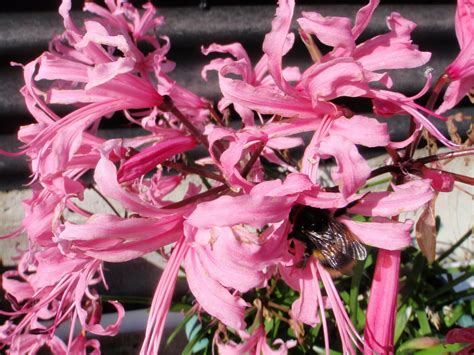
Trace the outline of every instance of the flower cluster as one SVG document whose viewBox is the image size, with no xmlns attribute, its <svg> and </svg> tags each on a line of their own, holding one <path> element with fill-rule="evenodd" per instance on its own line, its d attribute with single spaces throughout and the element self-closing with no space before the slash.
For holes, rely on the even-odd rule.
<svg viewBox="0 0 474 355">
<path fill-rule="evenodd" d="M 125 309 L 119 302 L 110 302 L 117 310 L 117 322 L 105 327 L 100 324 L 101 300 L 95 286 L 106 281 L 103 275 L 104 262 L 125 262 L 160 249 L 168 260 L 154 295 L 141 354 L 157 354 L 179 269 L 183 264 L 188 285 L 197 302 L 196 312 L 206 312 L 236 336 L 231 340 L 217 331 L 213 342 L 221 353 L 284 353 L 296 342 L 279 340 L 270 346 L 262 321 L 263 305 L 252 305 L 244 298 L 249 291 L 267 287 L 276 276 L 300 294 L 288 313 L 296 337 L 301 327 L 323 325 L 326 353 L 330 353 L 326 309 L 334 314 L 344 353 L 391 351 L 401 249 L 411 244 L 412 221 L 396 219 L 402 212 L 418 210 L 432 200 L 436 191 L 449 191 L 456 176 L 439 170 L 435 173 L 410 155 L 424 129 L 450 149 L 458 147 L 437 130 L 427 117 L 444 118 L 440 115 L 460 101 L 473 85 L 472 2 L 459 0 L 456 22 L 462 53 L 446 70 L 451 82 L 440 108 L 422 107 L 414 101 L 429 90 L 431 77 L 419 94 L 411 98 L 393 90 L 388 70 L 417 68 L 428 63 L 431 53 L 420 51 L 410 38 L 416 24 L 394 12 L 386 18 L 388 31 L 363 42 L 358 41 L 379 2 L 372 0 L 357 12 L 354 23 L 345 17 L 325 17 L 315 12 L 305 12 L 297 20 L 301 40 L 309 47 L 308 68 L 284 67 L 282 58 L 291 50 L 296 39 L 291 27 L 295 3 L 291 0 L 280 0 L 272 26 L 263 43 L 263 56 L 254 66 L 240 43 L 210 45 L 202 50 L 204 55 L 220 54 L 202 69 L 204 81 L 209 71 L 217 71 L 222 98 L 216 106 L 179 85 L 167 75 L 175 66 L 166 56 L 170 48 L 169 38 L 152 34 L 163 22 L 150 3 L 141 11 L 122 1 L 105 0 L 106 8 L 86 1 L 84 9 L 92 14 L 80 26 L 70 18 L 70 0 L 63 0 L 59 10 L 66 31 L 51 42 L 49 50 L 23 68 L 25 85 L 22 91 L 27 106 L 36 123 L 21 128 L 18 135 L 31 166 L 33 196 L 24 202 L 25 219 L 17 234 L 25 232 L 30 248 L 21 256 L 17 271 L 4 272 L 2 285 L 13 309 L 0 312 L 12 318 L 0 327 L 0 340 L 12 354 L 34 353 L 45 344 L 55 353 L 83 353 L 87 348 L 99 353 L 99 341 L 86 339 L 86 333 L 112 336 L 118 333 Z M 295 222 L 289 217 L 296 206 L 344 212 L 336 221 L 365 245 L 380 249 L 370 300 L 364 337 L 358 334 L 335 287 L 330 273 L 314 255 L 308 255 L 305 243 L 288 237 Z M 99 131 L 100 121 L 118 113 L 145 134 L 132 138 L 103 139 Z M 121 205 L 127 214 L 88 211 L 78 204 L 89 187 Z M 402 113 L 410 116 L 414 126 L 409 137 L 400 142 L 391 141 L 386 125 L 371 116 L 391 116 Z M 386 167 L 373 170 L 356 146 L 385 148 L 392 156 Z M 365 184 L 380 172 L 391 172 L 394 178 L 389 191 L 360 193 Z M 373 102 L 373 115 L 362 115 L 338 104 L 340 98 L 365 98 Z M 331 172 L 333 186 L 323 185 L 318 178 L 320 165 L 329 160 L 336 162 Z M 67 345 L 54 335 L 56 328 L 68 319 L 72 325 Z M 170 201 L 168 195 L 185 185 L 185 193 L 179 201 Z M 229 125 L 222 116 L 232 108 L 239 124 Z M 246 310 L 256 307 L 256 326 L 249 326 Z M 193 162 L 190 152 L 198 147 L 206 154 Z M 202 183 L 188 183 L 185 179 L 188 174 L 200 175 Z M 54 112 L 52 104 L 67 105 L 68 114 Z M 323 56 L 317 48 L 314 38 L 330 48 Z M 304 148 L 298 164 L 292 152 Z M 145 54 L 140 49 L 145 42 L 152 49 Z M 77 336 L 73 331 L 76 322 L 83 331 Z M 365 216 L 364 222 L 352 220 L 353 215 Z M 302 132 L 312 135 L 309 143 L 302 138 Z M 92 184 L 85 174 L 93 174 Z"/>
</svg>

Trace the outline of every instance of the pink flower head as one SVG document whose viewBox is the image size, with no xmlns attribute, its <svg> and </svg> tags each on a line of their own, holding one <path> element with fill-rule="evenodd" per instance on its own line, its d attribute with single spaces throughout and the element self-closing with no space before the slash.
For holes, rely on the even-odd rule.
<svg viewBox="0 0 474 355">
<path fill-rule="evenodd" d="M 35 254 L 26 253 L 23 257 L 18 270 L 3 274 L 3 286 L 14 307 L 12 312 L 0 312 L 22 318 L 4 341 L 13 344 L 29 333 L 36 334 L 53 334 L 57 326 L 67 319 L 72 319 L 71 326 L 73 330 L 76 319 L 79 319 L 82 329 L 100 335 L 113 335 L 117 333 L 124 314 L 124 309 L 118 302 L 110 301 L 119 314 L 116 323 L 103 327 L 100 323 L 100 309 L 98 296 L 92 288 L 102 280 L 102 265 L 98 260 L 79 258 L 68 258 L 62 255 L 57 248 L 51 248 Z M 47 327 L 41 324 L 45 321 L 50 321 L 51 325 Z M 19 282 L 13 278 L 20 278 Z"/>
<path fill-rule="evenodd" d="M 456 34 L 460 48 L 460 52 L 454 61 L 446 67 L 445 72 L 449 80 L 449 85 L 446 91 L 443 102 L 439 107 L 436 112 L 441 114 L 455 106 L 466 94 L 469 94 L 474 86 L 474 3 L 470 0 L 458 0 L 457 5 L 455 19 L 455 24 Z"/>
</svg>

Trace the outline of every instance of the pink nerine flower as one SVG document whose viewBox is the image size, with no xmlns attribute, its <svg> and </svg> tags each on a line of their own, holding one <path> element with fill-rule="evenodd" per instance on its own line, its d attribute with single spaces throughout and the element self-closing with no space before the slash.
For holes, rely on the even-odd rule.
<svg viewBox="0 0 474 355">
<path fill-rule="evenodd" d="M 474 86 L 474 2 L 471 0 L 458 0 L 457 5 L 455 19 L 455 24 L 456 34 L 460 48 L 460 52 L 454 61 L 446 68 L 445 73 L 448 78 L 449 85 L 444 96 L 444 101 L 439 107 L 436 112 L 441 114 L 455 106 L 466 94 L 471 95 L 471 91 Z"/>
<path fill-rule="evenodd" d="M 100 324 L 101 308 L 97 285 L 104 282 L 104 262 L 125 262 L 158 250 L 168 261 L 153 297 L 141 354 L 157 354 L 180 268 L 184 267 L 189 288 L 197 302 L 192 311 L 208 313 L 219 326 L 213 341 L 221 353 L 286 353 L 294 341 L 267 343 L 264 302 L 253 304 L 247 299 L 278 278 L 297 293 L 285 320 L 294 329 L 321 326 L 327 355 L 331 351 L 327 315 L 333 314 L 344 353 L 390 351 L 393 344 L 393 311 L 396 300 L 400 251 L 411 243 L 412 220 L 400 222 L 394 218 L 401 213 L 418 209 L 434 198 L 433 188 L 450 189 L 449 181 L 440 184 L 441 177 L 426 173 L 427 180 L 417 177 L 395 161 L 405 181 L 391 184 L 390 191 L 359 193 L 374 173 L 357 146 L 385 148 L 390 151 L 408 146 L 415 138 L 415 134 L 401 142 L 392 142 L 386 125 L 369 116 L 352 112 L 337 103 L 340 98 L 370 98 L 376 115 L 410 114 L 416 129 L 424 128 L 448 146 L 452 146 L 426 117 L 433 114 L 404 95 L 390 90 L 392 83 L 388 70 L 420 67 L 431 57 L 411 42 L 411 34 L 416 25 L 396 12 L 387 17 L 388 32 L 358 43 L 379 1 L 371 1 L 357 13 L 354 24 L 347 18 L 325 16 L 306 11 L 298 21 L 303 37 L 315 36 L 332 50 L 318 57 L 302 72 L 297 68 L 283 66 L 283 57 L 291 50 L 296 37 L 289 31 L 295 6 L 293 0 L 281 0 L 263 45 L 263 55 L 254 68 L 242 44 L 210 45 L 203 53 L 219 53 L 230 57 L 213 59 L 201 72 L 204 79 L 210 70 L 217 70 L 222 97 L 217 108 L 222 111 L 232 105 L 242 121 L 239 127 L 227 124 L 208 102 L 180 86 L 167 75 L 174 65 L 165 58 L 171 45 L 165 36 L 160 41 L 149 32 L 164 22 L 149 3 L 142 13 L 122 0 L 105 0 L 107 9 L 88 2 L 84 8 L 92 14 L 81 27 L 70 18 L 70 0 L 63 0 L 60 10 L 66 31 L 52 42 L 49 50 L 24 68 L 25 83 L 22 93 L 36 123 L 22 128 L 18 134 L 31 163 L 33 196 L 24 202 L 26 217 L 22 226 L 29 239 L 29 249 L 22 257 L 18 270 L 4 273 L 2 284 L 14 310 L 4 313 L 18 319 L 16 324 L 9 321 L 0 328 L 0 340 L 12 349 L 32 351 L 45 344 L 58 352 L 77 353 L 88 349 L 99 352 L 98 342 L 86 338 L 87 333 L 112 336 L 118 332 L 124 309 L 119 303 L 112 301 L 118 315 L 115 323 L 106 327 Z M 362 243 L 380 250 L 363 339 L 353 326 L 328 268 L 306 242 L 293 236 L 298 221 L 290 217 L 296 209 L 321 210 Z M 99 123 L 117 112 L 144 135 L 131 138 L 106 139 L 99 136 Z M 106 210 L 90 211 L 80 206 L 90 186 L 109 204 Z M 72 329 L 66 346 L 53 336 L 57 326 L 70 319 Z M 324 184 L 319 180 L 322 162 L 331 160 L 330 181 Z M 57 114 L 50 104 L 73 105 L 66 115 Z M 295 163 L 288 151 L 301 146 L 301 162 Z M 367 216 L 367 222 L 353 221 L 351 215 Z M 389 300 L 377 318 L 376 310 L 383 300 Z M 80 323 L 81 335 L 74 337 L 74 323 Z M 197 183 L 185 179 L 187 174 L 199 175 Z M 232 338 L 221 336 L 224 328 L 231 328 Z M 140 49 L 144 41 L 150 49 L 145 55 Z M 192 159 L 196 149 L 201 158 Z"/>
</svg>

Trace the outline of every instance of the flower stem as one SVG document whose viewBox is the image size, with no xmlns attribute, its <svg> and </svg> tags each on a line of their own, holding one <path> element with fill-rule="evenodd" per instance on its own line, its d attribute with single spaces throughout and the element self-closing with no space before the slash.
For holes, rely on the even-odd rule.
<svg viewBox="0 0 474 355">
<path fill-rule="evenodd" d="M 266 304 L 270 307 L 280 310 L 284 312 L 289 312 L 290 309 L 288 307 L 280 305 L 271 301 L 270 301 Z"/>
<path fill-rule="evenodd" d="M 209 145 L 207 140 L 196 127 L 193 123 L 191 123 L 188 119 L 174 104 L 170 96 L 165 96 L 164 101 L 162 105 L 160 105 L 159 109 L 165 112 L 171 112 L 190 132 L 197 140 L 207 148 Z"/>
<path fill-rule="evenodd" d="M 429 110 L 433 110 L 434 107 L 443 87 L 449 80 L 449 78 L 447 74 L 442 74 L 438 79 L 429 98 L 426 106 Z"/>
<path fill-rule="evenodd" d="M 438 154 L 424 157 L 414 160 L 414 162 L 424 164 L 441 160 L 450 159 L 469 155 L 474 154 L 474 148 L 472 148 L 468 149 L 445 153 Z"/>
<path fill-rule="evenodd" d="M 207 178 L 215 180 L 220 182 L 225 183 L 225 179 L 222 176 L 212 172 L 207 171 L 198 167 L 193 167 L 185 165 L 185 164 L 167 161 L 162 163 L 162 165 L 167 167 L 187 173 L 194 174 Z"/>
<path fill-rule="evenodd" d="M 215 195 L 217 195 L 222 192 L 227 190 L 230 188 L 226 185 L 223 185 L 216 187 L 201 193 L 195 195 L 181 201 L 164 206 L 163 209 L 171 209 L 180 208 L 192 203 L 200 199 L 201 199 Z"/>
<path fill-rule="evenodd" d="M 90 185 L 91 189 L 97 193 L 103 200 L 111 209 L 118 217 L 122 218 L 122 217 L 118 211 L 106 197 L 93 185 Z"/>
<path fill-rule="evenodd" d="M 265 146 L 265 143 L 261 142 L 260 142 L 256 150 L 252 155 L 249 160 L 244 167 L 241 174 L 244 178 L 247 176 L 251 169 L 254 164 L 259 157 L 263 150 Z"/>
<path fill-rule="evenodd" d="M 208 108 L 210 113 L 211 118 L 221 126 L 225 126 L 223 119 L 221 117 L 214 108 L 210 103 Z"/>
</svg>

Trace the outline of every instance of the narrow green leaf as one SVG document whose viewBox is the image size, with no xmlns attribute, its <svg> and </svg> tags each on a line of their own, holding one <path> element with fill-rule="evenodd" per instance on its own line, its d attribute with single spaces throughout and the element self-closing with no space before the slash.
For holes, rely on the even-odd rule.
<svg viewBox="0 0 474 355">
<path fill-rule="evenodd" d="M 423 310 L 420 310 L 416 311 L 416 314 L 420 328 L 418 333 L 422 336 L 431 334 L 431 329 L 427 315 L 425 311 Z"/>
<path fill-rule="evenodd" d="M 457 344 L 441 344 L 430 348 L 415 352 L 415 355 L 434 355 L 453 354 L 458 351 L 462 349 L 465 345 Z"/>
<path fill-rule="evenodd" d="M 278 338 L 278 332 L 281 324 L 281 320 L 280 318 L 276 318 L 274 322 L 274 326 L 272 330 L 272 339 L 274 339 Z"/>
<path fill-rule="evenodd" d="M 460 245 L 464 243 L 465 240 L 470 237 L 473 233 L 473 228 L 472 228 L 466 232 L 460 239 L 442 254 L 438 257 L 437 262 L 439 263 L 446 258 L 457 249 Z"/>
<path fill-rule="evenodd" d="M 339 294 L 341 298 L 345 304 L 349 303 L 349 294 L 348 292 L 344 290 L 340 290 L 339 293 Z"/>
<path fill-rule="evenodd" d="M 396 317 L 395 332 L 394 339 L 394 343 L 395 345 L 398 341 L 398 340 L 402 334 L 412 313 L 412 308 L 411 306 L 403 305 L 399 310 L 397 313 Z"/>
<path fill-rule="evenodd" d="M 366 313 L 360 308 L 358 308 L 357 318 L 357 322 L 356 326 L 358 330 L 362 330 L 365 326 L 366 322 Z"/>
<path fill-rule="evenodd" d="M 189 304 L 183 303 L 172 303 L 171 307 L 170 308 L 170 312 L 186 312 L 193 307 Z"/>
<path fill-rule="evenodd" d="M 267 317 L 269 318 L 265 318 L 264 323 L 264 328 L 266 333 L 268 333 L 273 329 L 274 325 L 274 318 L 273 318 Z"/>
<path fill-rule="evenodd" d="M 184 317 L 184 318 L 173 331 L 169 336 L 167 340 L 166 345 L 167 346 L 170 344 L 183 328 L 186 323 L 190 320 L 193 315 L 191 314 Z"/>
<path fill-rule="evenodd" d="M 311 349 L 313 351 L 317 354 L 326 354 L 325 348 L 319 347 L 315 345 L 313 345 Z M 329 354 L 332 355 L 342 355 L 342 353 L 331 349 L 328 350 L 330 350 Z"/>
<path fill-rule="evenodd" d="M 470 272 L 467 272 L 462 275 L 453 280 L 453 281 L 449 282 L 440 288 L 436 291 L 430 296 L 429 300 L 433 300 L 437 298 L 440 295 L 447 292 L 452 292 L 452 290 L 455 286 L 464 281 L 468 279 L 472 276 L 474 276 L 474 273 Z"/>
<path fill-rule="evenodd" d="M 440 344 L 441 343 L 440 339 L 439 339 L 435 337 L 421 337 L 419 338 L 411 339 L 402 344 L 398 347 L 397 352 L 398 353 L 408 350 L 423 349 L 431 348 Z"/>
<path fill-rule="evenodd" d="M 191 339 L 183 350 L 182 353 L 184 355 L 189 355 L 193 353 L 193 349 L 196 344 L 202 339 L 205 337 L 206 333 L 203 331 L 199 333 Z"/>
<path fill-rule="evenodd" d="M 454 307 L 454 309 L 449 314 L 444 316 L 445 323 L 448 328 L 452 327 L 463 315 L 465 313 L 463 304 L 459 304 Z"/>
<path fill-rule="evenodd" d="M 351 320 L 355 324 L 357 323 L 358 313 L 358 300 L 357 300 L 359 293 L 359 288 L 363 273 L 364 269 L 365 262 L 358 262 L 354 269 L 353 276 L 352 276 L 350 292 L 349 299 L 349 308 Z"/>
</svg>

